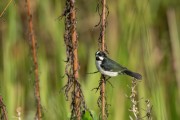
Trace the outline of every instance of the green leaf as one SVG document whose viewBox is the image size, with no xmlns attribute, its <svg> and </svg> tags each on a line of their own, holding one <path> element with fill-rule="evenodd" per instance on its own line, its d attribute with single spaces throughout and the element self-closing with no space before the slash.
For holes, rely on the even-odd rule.
<svg viewBox="0 0 180 120">
<path fill-rule="evenodd" d="M 93 115 L 88 111 L 84 111 L 82 116 L 82 120 L 94 120 L 93 117 Z"/>
</svg>

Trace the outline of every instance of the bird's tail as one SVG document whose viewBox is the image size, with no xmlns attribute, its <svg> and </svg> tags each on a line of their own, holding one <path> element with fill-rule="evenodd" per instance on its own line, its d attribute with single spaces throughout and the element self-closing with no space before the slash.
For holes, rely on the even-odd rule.
<svg viewBox="0 0 180 120">
<path fill-rule="evenodd" d="M 129 70 L 125 70 L 124 73 L 128 75 L 137 79 L 137 80 L 141 80 L 142 78 L 142 76 L 138 73 L 133 72 Z"/>
</svg>

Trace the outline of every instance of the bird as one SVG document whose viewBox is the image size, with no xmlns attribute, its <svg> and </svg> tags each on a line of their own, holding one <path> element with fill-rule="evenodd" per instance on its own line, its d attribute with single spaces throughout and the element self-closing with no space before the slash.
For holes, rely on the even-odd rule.
<svg viewBox="0 0 180 120">
<path fill-rule="evenodd" d="M 95 53 L 96 63 L 95 61 L 96 65 L 96 66 L 99 72 L 104 75 L 111 77 L 113 77 L 117 76 L 121 74 L 125 74 L 130 76 L 136 79 L 137 80 L 141 80 L 142 78 L 141 74 L 134 72 L 133 72 L 125 67 L 124 67 L 118 63 L 108 57 L 106 53 L 102 51 L 98 51 Z"/>
</svg>

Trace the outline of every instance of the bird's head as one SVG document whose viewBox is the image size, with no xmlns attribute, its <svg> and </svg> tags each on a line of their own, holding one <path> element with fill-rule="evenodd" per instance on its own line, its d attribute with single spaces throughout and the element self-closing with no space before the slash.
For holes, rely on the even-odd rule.
<svg viewBox="0 0 180 120">
<path fill-rule="evenodd" d="M 103 61 L 104 58 L 107 57 L 106 53 L 102 51 L 97 51 L 95 54 L 96 60 L 99 61 Z"/>
</svg>

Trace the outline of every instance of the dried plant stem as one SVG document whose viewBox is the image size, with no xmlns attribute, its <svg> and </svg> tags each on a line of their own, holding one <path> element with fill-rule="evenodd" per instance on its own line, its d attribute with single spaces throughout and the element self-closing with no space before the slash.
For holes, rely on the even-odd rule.
<svg viewBox="0 0 180 120">
<path fill-rule="evenodd" d="M 137 80 L 133 79 L 132 82 L 131 91 L 131 95 L 129 97 L 131 101 L 132 104 L 130 109 L 128 110 L 133 113 L 134 117 L 130 116 L 129 116 L 131 120 L 133 120 L 133 118 L 137 120 L 139 120 L 140 119 L 139 114 L 138 102 L 137 97 L 137 93 L 136 88 L 137 84 Z"/>
<path fill-rule="evenodd" d="M 106 0 L 102 0 L 102 13 L 101 18 L 102 22 L 101 27 L 102 28 L 101 33 L 101 48 L 99 48 L 103 51 L 105 51 L 105 31 L 106 17 Z M 105 91 L 106 90 L 105 87 L 105 76 L 103 75 L 101 75 L 101 79 L 102 81 L 100 93 L 102 101 L 101 105 L 103 106 L 101 106 L 102 112 L 101 110 L 102 114 L 102 120 L 105 120 L 106 118 L 106 111 L 105 113 L 106 106 Z"/>
<path fill-rule="evenodd" d="M 36 118 L 37 120 L 41 120 L 42 115 L 41 110 L 40 94 L 39 82 L 39 78 L 38 65 L 37 57 L 36 44 L 35 36 L 34 35 L 33 30 L 32 15 L 30 5 L 30 1 L 28 0 L 26 0 L 27 6 L 27 14 L 29 18 L 28 23 L 29 27 L 29 31 L 31 44 L 32 53 L 34 66 L 35 82 L 35 95 L 37 107 Z"/>
<path fill-rule="evenodd" d="M 5 118 L 4 119 L 4 120 L 8 120 L 7 113 L 6 112 L 6 108 L 3 102 L 3 100 L 1 96 L 0 97 L 0 110 L 2 110 L 2 115 L 4 116 L 0 116 L 1 119 Z"/>
<path fill-rule="evenodd" d="M 106 105 L 106 101 L 105 97 L 106 99 L 105 92 L 105 79 L 104 75 L 101 75 L 101 79 L 102 81 L 100 93 L 101 94 L 102 102 L 101 110 L 102 116 L 102 120 L 105 120 L 106 118 L 106 111 L 105 113 Z"/>
<path fill-rule="evenodd" d="M 97 9 L 100 16 L 100 20 L 98 24 L 97 23 L 96 27 L 100 25 L 100 35 L 98 41 L 99 50 L 103 51 L 107 51 L 106 48 L 105 41 L 105 37 L 106 21 L 107 15 L 108 15 L 106 11 L 108 9 L 106 5 L 106 0 L 99 0 L 99 2 L 97 6 Z M 97 87 L 97 91 L 100 87 L 100 97 L 98 99 L 98 106 L 99 106 L 101 110 L 101 114 L 102 120 L 103 120 L 107 119 L 108 115 L 108 112 L 107 105 L 105 92 L 106 82 L 105 76 L 102 73 L 101 76 L 98 88 Z M 101 14 L 99 11 L 101 10 L 99 10 L 100 8 L 100 4 L 102 7 Z"/>
<path fill-rule="evenodd" d="M 81 120 L 81 115 L 83 110 L 87 110 L 85 102 L 83 93 L 82 92 L 80 83 L 78 82 L 79 76 L 78 72 L 79 68 L 78 57 L 78 43 L 76 27 L 76 15 L 75 0 L 66 0 L 66 4 L 64 12 L 60 17 L 61 19 L 64 15 L 65 19 L 65 29 L 64 40 L 66 47 L 66 51 L 67 59 L 66 64 L 65 73 L 68 79 L 67 84 L 64 86 L 65 94 L 68 101 L 69 92 L 71 91 L 72 94 L 71 95 L 72 100 L 71 105 L 71 120 Z"/>
<path fill-rule="evenodd" d="M 106 0 L 102 0 L 102 17 L 101 15 L 102 19 L 102 21 L 101 28 L 102 26 L 101 36 L 102 36 L 101 41 L 102 45 L 101 43 L 101 50 L 104 51 L 105 49 L 105 41 L 104 43 L 105 39 L 105 30 L 106 26 L 105 28 L 106 24 Z"/>
<path fill-rule="evenodd" d="M 80 120 L 81 119 L 81 115 L 80 106 L 79 107 L 80 103 L 80 95 L 79 91 L 76 90 L 76 89 L 78 83 L 77 82 L 79 76 L 78 73 L 78 67 L 79 69 L 78 61 L 77 46 L 77 35 L 76 31 L 75 24 L 73 24 L 72 27 L 71 33 L 72 37 L 73 53 L 73 66 L 74 80 L 75 78 L 74 83 L 74 92 L 75 96 L 74 94 L 75 98 L 75 109 L 77 120 Z M 75 9 L 74 4 L 75 1 L 73 0 L 69 1 L 71 2 L 72 7 L 71 11 L 72 9 L 71 14 L 71 22 L 74 23 L 76 18 L 76 13 Z"/>
</svg>

